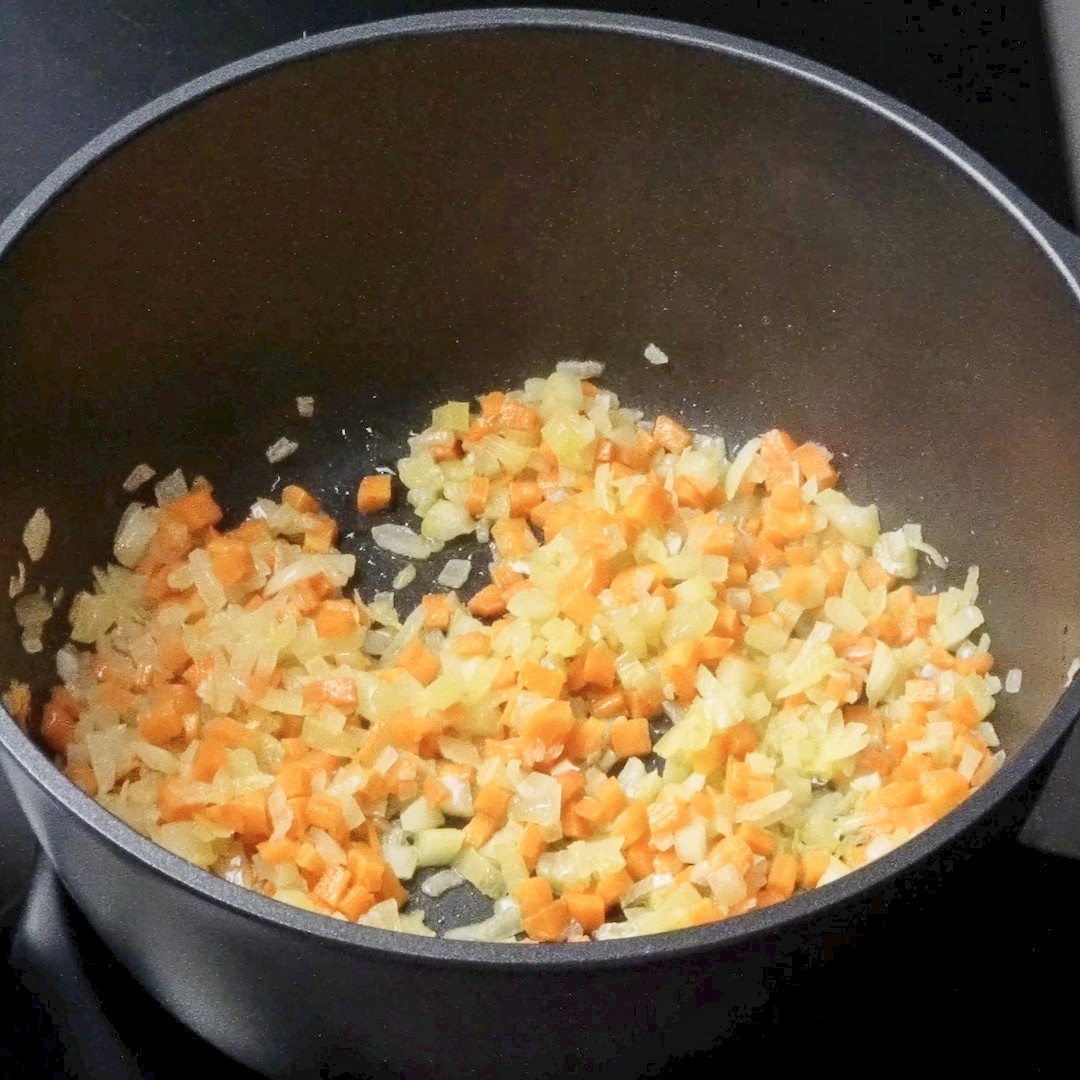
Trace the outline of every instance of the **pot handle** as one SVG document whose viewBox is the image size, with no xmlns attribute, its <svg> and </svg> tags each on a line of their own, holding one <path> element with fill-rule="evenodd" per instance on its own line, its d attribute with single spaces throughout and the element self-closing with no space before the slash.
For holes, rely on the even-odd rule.
<svg viewBox="0 0 1080 1080">
<path fill-rule="evenodd" d="M 1080 800 L 1077 796 L 1077 779 L 1080 775 L 1080 724 L 1075 723 L 1060 744 L 1048 777 L 1018 836 L 1020 843 L 1048 854 L 1080 859 Z M 1029 203 L 1028 212 L 1074 278 L 1080 282 L 1080 237 Z"/>
<path fill-rule="evenodd" d="M 1077 779 L 1080 775 L 1080 724 L 1075 723 L 1060 744 L 1048 777 L 1018 836 L 1021 844 L 1048 854 L 1080 859 L 1080 800 L 1077 796 Z"/>
<path fill-rule="evenodd" d="M 62 889 L 47 860 L 39 857 L 25 905 L 11 946 L 10 961 L 25 987 L 34 995 L 59 1032 L 63 1033 L 66 1071 L 72 1076 L 141 1080 L 142 1072 L 103 1013 L 98 999 L 87 977 L 65 915 Z"/>
</svg>

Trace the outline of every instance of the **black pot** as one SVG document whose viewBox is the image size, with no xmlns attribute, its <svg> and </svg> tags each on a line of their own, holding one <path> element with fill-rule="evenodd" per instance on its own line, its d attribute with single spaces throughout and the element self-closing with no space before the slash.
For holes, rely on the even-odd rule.
<svg viewBox="0 0 1080 1080">
<path fill-rule="evenodd" d="M 309 915 L 210 877 L 136 835 L 71 784 L 15 724 L 0 714 L 0 760 L 41 845 L 99 935 L 156 998 L 216 1047 L 267 1074 L 538 1075 L 641 1071 L 723 1037 L 783 971 L 859 925 L 889 888 L 910 892 L 982 836 L 1021 821 L 1025 795 L 1080 709 L 1080 685 L 1060 695 L 1080 629 L 1080 467 L 1071 436 L 1080 405 L 1077 243 L 955 140 L 913 112 L 838 74 L 759 45 L 701 30 L 621 16 L 517 10 L 411 18 L 313 37 L 231 66 L 162 98 L 102 135 L 44 182 L 0 228 L 0 487 L 6 506 L 0 541 L 12 562 L 24 520 L 44 504 L 55 530 L 36 579 L 74 590 L 108 554 L 127 472 L 139 460 L 212 476 L 222 502 L 238 511 L 276 480 L 261 451 L 284 432 L 302 443 L 282 470 L 343 518 L 356 476 L 399 455 L 402 435 L 437 402 L 542 372 L 563 354 L 607 359 L 606 379 L 626 400 L 673 412 L 738 441 L 778 423 L 845 453 L 845 486 L 854 498 L 878 501 L 886 521 L 922 520 L 957 566 L 982 565 L 984 608 L 1001 664 L 1024 669 L 1022 692 L 1002 699 L 996 721 L 1010 757 L 1001 772 L 949 817 L 866 869 L 779 906 L 700 929 L 626 941 L 532 948 L 414 939 Z M 0 620 L 0 671 L 43 690 L 53 679 L 50 659 L 24 655 L 12 618 Z M 640 358 L 645 343 L 659 341 L 673 361 L 659 372 Z M 317 419 L 299 426 L 292 401 L 300 393 L 317 397 Z"/>
</svg>

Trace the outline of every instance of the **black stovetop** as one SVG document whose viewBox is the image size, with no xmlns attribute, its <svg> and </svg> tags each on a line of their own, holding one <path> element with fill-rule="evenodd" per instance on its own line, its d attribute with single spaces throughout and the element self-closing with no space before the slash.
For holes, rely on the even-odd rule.
<svg viewBox="0 0 1080 1080">
<path fill-rule="evenodd" d="M 900 1068 L 934 1072 L 943 1066 L 986 1064 L 999 1048 L 1019 1049 L 1027 1073 L 1049 1071 L 1056 1056 L 1072 1047 L 1070 974 L 1080 953 L 1074 898 L 1080 890 L 1080 864 L 1036 853 L 1005 837 L 987 843 L 926 888 L 926 908 L 907 911 L 872 941 L 843 944 L 813 976 L 793 975 L 780 986 L 766 1009 L 717 1054 L 718 1066 L 742 1059 L 766 1067 Z M 593 3 L 586 6 L 681 19 L 757 38 L 830 64 L 897 96 L 955 132 L 1061 222 L 1072 223 L 1047 57 L 1036 0 L 685 0 L 673 3 Z M 249 53 L 307 34 L 380 17 L 470 5 L 409 0 L 157 0 L 1 0 L 0 5 L 0 217 L 66 156 L 115 119 L 179 83 Z M 231 1077 L 249 1075 L 192 1036 L 148 999 L 110 957 L 42 865 L 13 929 L 0 930 L 0 1077 L 188 1077 L 214 1067 Z M 913 934 L 921 941 L 917 955 L 940 958 L 914 971 L 906 956 Z M 0 872 L 12 881 L 19 876 L 0 843 Z"/>
</svg>

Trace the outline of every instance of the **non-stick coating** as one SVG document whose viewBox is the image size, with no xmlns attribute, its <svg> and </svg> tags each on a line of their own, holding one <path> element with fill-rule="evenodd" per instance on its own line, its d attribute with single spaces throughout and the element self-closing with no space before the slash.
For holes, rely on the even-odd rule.
<svg viewBox="0 0 1080 1080">
<path fill-rule="evenodd" d="M 879 504 L 886 527 L 914 519 L 951 558 L 950 583 L 979 563 L 987 617 L 1001 666 L 1023 668 L 1022 693 L 1001 703 L 999 726 L 1008 750 L 1019 751 L 1056 704 L 1080 626 L 1080 464 L 1072 435 L 1080 406 L 1080 320 L 1071 286 L 1030 233 L 978 183 L 923 141 L 841 95 L 749 59 L 657 40 L 581 31 L 507 30 L 388 40 L 300 60 L 219 92 L 147 130 L 80 179 L 18 241 L 0 265 L 0 487 L 7 509 L 0 526 L 4 573 L 15 564 L 22 522 L 41 504 L 53 519 L 53 541 L 31 582 L 76 589 L 108 554 L 127 472 L 138 462 L 208 475 L 235 520 L 254 497 L 293 480 L 313 488 L 344 524 L 344 548 L 359 552 L 363 592 L 385 584 L 401 564 L 375 553 L 352 499 L 358 476 L 394 461 L 433 405 L 548 372 L 559 357 L 591 357 L 609 364 L 603 380 L 628 404 L 669 412 L 735 443 L 775 425 L 834 448 L 848 493 Z M 137 859 L 88 866 L 59 841 L 93 844 L 93 830 L 66 818 L 47 844 L 73 891 L 124 957 L 177 1008 L 160 960 L 182 955 L 199 977 L 267 1005 L 236 963 L 210 967 L 158 922 L 124 925 L 123 889 L 165 888 Z M 361 989 L 336 986 L 337 997 L 309 986 L 326 1039 L 356 1043 Z M 283 1072 L 280 1047 L 263 1059 L 249 1031 L 192 1013 L 204 1034 L 247 1061 Z M 12 618 L 0 619 L 0 673 L 48 684 L 51 661 L 24 656 Z M 51 813 L 47 797 L 22 778 L 19 788 L 40 831 Z M 296 945 L 274 964 L 315 981 L 315 961 Z M 299 441 L 296 455 L 273 467 L 262 452 L 282 434 Z M 311 1052 L 313 1032 L 297 1021 L 288 1052 Z M 249 960 L 254 924 L 225 937 Z M 650 341 L 672 357 L 661 369 L 641 357 Z M 314 420 L 297 417 L 295 396 L 315 396 Z M 416 1062 L 435 1046 L 414 1035 Z M 182 907 L 199 899 L 177 888 Z"/>
</svg>

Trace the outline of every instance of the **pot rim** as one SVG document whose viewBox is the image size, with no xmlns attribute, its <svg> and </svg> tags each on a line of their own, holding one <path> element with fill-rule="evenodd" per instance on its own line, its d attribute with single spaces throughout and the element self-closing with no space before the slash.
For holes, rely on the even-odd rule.
<svg viewBox="0 0 1080 1080">
<path fill-rule="evenodd" d="M 876 891 L 970 829 L 1031 776 L 1080 715 L 1080 679 L 1067 687 L 1043 724 L 983 787 L 940 821 L 890 853 L 824 887 L 804 892 L 781 904 L 697 928 L 624 939 L 533 948 L 422 937 L 361 926 L 293 908 L 201 870 L 134 831 L 65 777 L 0 707 L 0 745 L 24 775 L 122 855 L 237 915 L 247 916 L 296 935 L 317 937 L 326 945 L 358 950 L 389 962 L 570 972 L 585 967 L 595 970 L 634 966 L 746 944 L 798 925 Z M 1068 246 L 1068 234 L 966 145 L 918 112 L 850 76 L 788 52 L 738 36 L 667 20 L 577 9 L 496 8 L 415 15 L 352 26 L 300 39 L 251 55 L 188 82 L 141 107 L 96 136 L 40 182 L 0 224 L 0 259 L 59 195 L 97 163 L 145 129 L 214 92 L 298 60 L 396 38 L 532 30 L 623 35 L 703 50 L 761 65 L 809 83 L 871 111 L 926 144 L 972 180 L 1026 231 L 1057 269 L 1075 298 L 1080 302 L 1080 285 L 1059 248 Z"/>
</svg>

